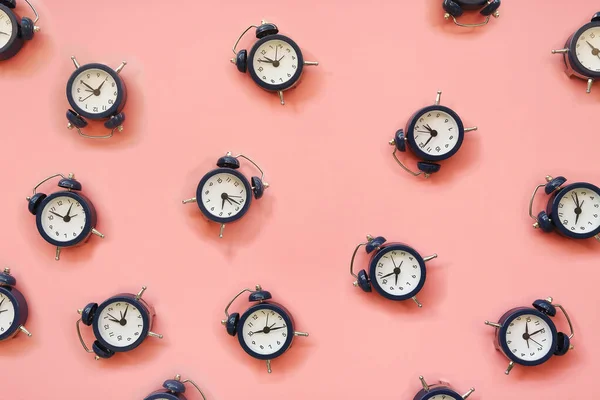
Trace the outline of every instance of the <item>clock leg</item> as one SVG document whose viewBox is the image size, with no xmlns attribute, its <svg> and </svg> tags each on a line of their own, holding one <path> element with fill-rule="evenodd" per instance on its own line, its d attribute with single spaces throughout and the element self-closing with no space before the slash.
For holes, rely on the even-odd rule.
<svg viewBox="0 0 600 400">
<path fill-rule="evenodd" d="M 184 204 L 193 203 L 197 202 L 197 200 L 194 196 L 193 198 L 182 200 L 183 205 Z"/>
<path fill-rule="evenodd" d="M 586 93 L 591 93 L 592 86 L 594 82 L 594 81 L 591 77 L 587 82 L 587 86 Z"/>
<path fill-rule="evenodd" d="M 505 374 L 508 375 L 509 375 L 510 371 L 512 370 L 514 366 L 514 362 L 512 361 L 511 361 L 508 366 L 506 370 L 505 369 Z"/>
<path fill-rule="evenodd" d="M 22 324 L 21 326 L 19 326 L 20 331 L 27 335 L 29 337 L 33 336 L 32 335 Z"/>
<path fill-rule="evenodd" d="M 140 300 L 142 297 L 144 293 L 147 289 L 147 287 L 143 285 L 141 289 L 135 297 L 135 300 Z"/>
<path fill-rule="evenodd" d="M 105 235 L 101 233 L 94 228 L 92 228 L 92 233 L 100 237 L 100 238 L 104 238 L 105 236 Z"/>
<path fill-rule="evenodd" d="M 600 235 L 595 235 L 594 238 L 599 241 L 600 241 Z"/>
<path fill-rule="evenodd" d="M 427 392 L 429 391 L 429 387 L 425 380 L 423 376 L 419 376 L 419 379 L 421 382 L 423 389 Z"/>
<path fill-rule="evenodd" d="M 439 91 L 438 89 L 435 102 L 435 105 L 439 105 L 441 100 L 442 91 Z"/>
<path fill-rule="evenodd" d="M 307 66 L 317 66 L 320 64 L 316 61 L 304 61 L 304 65 Z"/>
<path fill-rule="evenodd" d="M 463 399 L 467 399 L 475 390 L 474 388 L 470 388 L 469 391 L 462 396 Z"/>
<path fill-rule="evenodd" d="M 219 238 L 223 238 L 223 234 L 225 226 L 225 224 L 221 224 L 220 228 L 219 237 Z"/>
<path fill-rule="evenodd" d="M 271 360 L 266 360 L 266 364 L 268 372 L 269 373 L 273 372 L 272 371 L 271 366 Z"/>
<path fill-rule="evenodd" d="M 416 296 L 413 296 L 412 299 L 417 305 L 420 309 L 422 306 L 422 304 L 417 300 Z"/>
<path fill-rule="evenodd" d="M 436 253 L 435 253 L 431 255 L 423 258 L 423 259 L 425 262 L 429 261 L 438 257 Z"/>
<path fill-rule="evenodd" d="M 282 91 L 278 91 L 278 93 L 280 100 L 281 105 L 285 105 L 284 96 L 283 98 L 283 93 Z"/>
<path fill-rule="evenodd" d="M 126 65 L 127 63 L 128 62 L 124 61 L 116 68 L 115 72 L 118 74 L 119 74 Z"/>
<path fill-rule="evenodd" d="M 60 247 L 56 247 L 55 258 L 56 262 L 57 261 L 60 259 L 61 248 Z"/>
<path fill-rule="evenodd" d="M 76 69 L 79 69 L 80 68 L 80 64 L 78 62 L 75 56 L 71 56 L 71 59 Z"/>
<path fill-rule="evenodd" d="M 491 326 L 497 329 L 501 328 L 502 326 L 502 325 L 495 323 L 487 321 L 485 321 L 485 325 Z"/>
<path fill-rule="evenodd" d="M 464 128 L 465 133 L 466 132 L 469 132 L 478 130 L 478 127 L 475 126 L 475 127 Z"/>
<path fill-rule="evenodd" d="M 567 48 L 563 49 L 555 50 L 552 50 L 552 54 L 564 54 L 569 52 L 569 49 Z"/>
<path fill-rule="evenodd" d="M 309 336 L 309 333 L 305 332 L 295 331 L 294 334 L 294 336 L 298 336 L 307 337 Z"/>
<path fill-rule="evenodd" d="M 149 333 L 148 331 L 148 336 L 157 338 L 162 339 L 163 337 L 163 335 L 162 334 L 158 334 L 150 331 Z"/>
</svg>

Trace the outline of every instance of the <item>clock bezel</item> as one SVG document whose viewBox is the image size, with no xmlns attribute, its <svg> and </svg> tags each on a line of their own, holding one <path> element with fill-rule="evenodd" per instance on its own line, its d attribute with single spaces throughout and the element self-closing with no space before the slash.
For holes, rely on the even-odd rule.
<svg viewBox="0 0 600 400">
<path fill-rule="evenodd" d="M 600 224 L 595 230 L 585 233 L 575 233 L 563 225 L 561 220 L 557 217 L 560 210 L 558 210 L 560 201 L 569 191 L 579 188 L 583 188 L 594 191 L 596 193 L 600 196 L 600 188 L 592 184 L 585 182 L 575 182 L 561 188 L 561 189 L 554 193 L 549 199 L 546 212 L 556 228 L 562 235 L 574 239 L 588 239 L 600 234 Z"/>
<path fill-rule="evenodd" d="M 0 286 L 0 292 L 8 298 L 9 298 L 13 306 L 15 315 L 14 316 L 13 322 L 7 330 L 0 334 L 0 341 L 12 338 L 18 331 L 19 327 L 26 323 L 28 316 L 28 307 L 26 299 L 20 291 L 14 287 L 8 286 Z"/>
<path fill-rule="evenodd" d="M 593 71 L 588 69 L 584 66 L 580 62 L 577 57 L 576 50 L 577 50 L 576 46 L 579 39 L 584 32 L 591 28 L 596 27 L 600 27 L 600 21 L 593 21 L 584 25 L 580 28 L 573 34 L 568 42 L 568 46 L 569 51 L 565 55 L 565 57 L 568 57 L 569 62 L 574 71 L 583 76 L 596 79 L 600 78 L 600 71 Z"/>
<path fill-rule="evenodd" d="M 196 194 L 196 202 L 200 210 L 206 218 L 214 222 L 220 223 L 222 224 L 234 222 L 243 217 L 249 209 L 252 201 L 253 192 L 249 181 L 242 173 L 235 169 L 224 167 L 220 167 L 206 173 L 200 181 L 197 187 Z M 246 196 L 245 203 L 240 211 L 236 214 L 230 217 L 225 217 L 225 218 L 213 215 L 207 208 L 202 201 L 202 195 L 204 186 L 209 179 L 214 176 L 221 173 L 233 175 L 241 181 L 246 190 Z"/>
</svg>

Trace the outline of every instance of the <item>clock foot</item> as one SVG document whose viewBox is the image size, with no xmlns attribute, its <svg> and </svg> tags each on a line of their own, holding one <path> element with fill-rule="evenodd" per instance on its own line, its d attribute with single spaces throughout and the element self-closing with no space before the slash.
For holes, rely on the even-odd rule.
<svg viewBox="0 0 600 400">
<path fill-rule="evenodd" d="M 55 257 L 55 259 L 57 262 L 60 258 L 61 248 L 59 247 L 56 248 Z"/>
<path fill-rule="evenodd" d="M 27 335 L 29 337 L 33 336 L 32 335 L 22 324 L 21 326 L 19 326 L 20 331 Z"/>
<path fill-rule="evenodd" d="M 422 308 L 422 304 L 417 300 L 416 296 L 413 296 L 412 299 L 417 305 L 420 308 Z"/>
<path fill-rule="evenodd" d="M 148 332 L 148 336 L 157 338 L 162 339 L 163 337 L 163 335 L 162 334 L 158 334 L 153 332 Z"/>
<path fill-rule="evenodd" d="M 425 262 L 429 261 L 438 257 L 439 256 L 435 253 L 431 255 L 423 258 L 423 259 Z"/>
<path fill-rule="evenodd" d="M 100 238 L 104 238 L 105 236 L 105 235 L 101 233 L 94 228 L 92 229 L 92 233 L 100 237 Z"/>
<path fill-rule="evenodd" d="M 271 360 L 266 360 L 266 364 L 268 372 L 269 373 L 273 372 L 272 371 L 271 366 Z"/>
<path fill-rule="evenodd" d="M 197 202 L 197 200 L 195 197 L 193 198 L 182 200 L 183 205 L 184 204 L 193 203 Z"/>
<path fill-rule="evenodd" d="M 429 391 L 429 387 L 425 380 L 423 376 L 419 376 L 419 379 L 421 382 L 423 389 L 427 392 Z"/>
<path fill-rule="evenodd" d="M 563 49 L 555 50 L 552 50 L 552 54 L 564 54 L 569 52 L 569 49 L 567 48 Z"/>
<path fill-rule="evenodd" d="M 285 105 L 284 96 L 283 98 L 283 93 L 282 91 L 278 91 L 278 93 L 280 100 L 281 105 Z"/>
<path fill-rule="evenodd" d="M 79 69 L 80 68 L 80 64 L 78 62 L 75 56 L 71 56 L 71 59 L 76 69 Z"/>
<path fill-rule="evenodd" d="M 439 105 L 441 100 L 442 91 L 438 90 L 437 93 L 435 103 L 435 105 Z"/>
<path fill-rule="evenodd" d="M 592 86 L 594 82 L 594 81 L 591 77 L 587 82 L 587 86 L 586 93 L 591 93 Z"/>
<path fill-rule="evenodd" d="M 124 61 L 116 68 L 115 72 L 118 74 L 119 74 L 126 65 L 127 63 L 128 62 Z"/>
<path fill-rule="evenodd" d="M 219 237 L 219 238 L 223 238 L 223 233 L 225 228 L 225 224 L 221 224 L 220 228 Z"/>
<path fill-rule="evenodd" d="M 469 132 L 478 130 L 478 127 L 474 126 L 476 127 L 472 127 L 466 128 L 464 130 L 465 132 Z"/>
<path fill-rule="evenodd" d="M 144 293 L 147 289 L 147 287 L 146 286 L 142 286 L 141 290 L 138 293 L 135 297 L 135 300 L 137 300 L 141 299 Z"/>
<path fill-rule="evenodd" d="M 508 375 L 509 375 L 510 371 L 512 370 L 514 366 L 514 362 L 511 361 L 508 366 L 506 370 L 505 369 L 505 374 Z"/>
<path fill-rule="evenodd" d="M 501 328 L 502 326 L 502 325 L 495 323 L 487 321 L 485 321 L 485 325 L 491 326 L 495 328 Z"/>
<path fill-rule="evenodd" d="M 309 333 L 305 332 L 294 331 L 294 336 L 298 336 L 307 337 L 309 336 Z"/>
<path fill-rule="evenodd" d="M 316 61 L 304 61 L 304 65 L 309 66 L 317 66 L 320 64 Z"/>
<path fill-rule="evenodd" d="M 475 390 L 474 388 L 470 388 L 469 391 L 462 396 L 463 399 L 467 399 Z"/>
<path fill-rule="evenodd" d="M 600 241 L 600 235 L 595 235 L 594 238 L 599 241 Z"/>
</svg>

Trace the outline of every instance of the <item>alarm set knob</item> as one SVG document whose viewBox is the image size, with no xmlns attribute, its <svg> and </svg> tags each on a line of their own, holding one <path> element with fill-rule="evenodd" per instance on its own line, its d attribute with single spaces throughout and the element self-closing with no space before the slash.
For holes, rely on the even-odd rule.
<svg viewBox="0 0 600 400">
<path fill-rule="evenodd" d="M 28 203 L 28 209 L 31 214 L 36 215 L 38 209 L 40 205 L 47 196 L 46 194 L 42 193 L 37 193 L 35 194 L 29 198 Z"/>
<path fill-rule="evenodd" d="M 260 39 L 267 36 L 277 34 L 279 31 L 276 25 L 272 23 L 264 23 L 257 27 L 256 30 L 255 34 L 257 39 Z"/>
</svg>

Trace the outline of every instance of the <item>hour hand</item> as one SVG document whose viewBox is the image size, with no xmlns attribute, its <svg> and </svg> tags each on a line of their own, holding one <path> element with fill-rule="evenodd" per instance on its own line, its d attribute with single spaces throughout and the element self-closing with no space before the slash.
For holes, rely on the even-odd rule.
<svg viewBox="0 0 600 400">
<path fill-rule="evenodd" d="M 79 82 L 81 83 L 87 87 L 91 90 L 94 91 L 94 88 L 93 88 L 82 80 Z"/>
<path fill-rule="evenodd" d="M 8 36 L 8 33 L 2 32 L 0 30 L 0 34 L 3 34 Z"/>
<path fill-rule="evenodd" d="M 64 216 L 62 216 L 59 214 L 55 212 L 51 211 L 49 211 L 50 213 L 60 218 L 64 218 Z"/>
<path fill-rule="evenodd" d="M 382 276 L 382 278 L 386 278 L 390 276 L 395 274 L 395 272 L 392 272 L 386 275 Z"/>
</svg>

